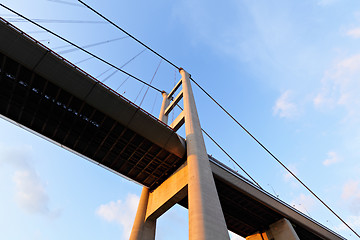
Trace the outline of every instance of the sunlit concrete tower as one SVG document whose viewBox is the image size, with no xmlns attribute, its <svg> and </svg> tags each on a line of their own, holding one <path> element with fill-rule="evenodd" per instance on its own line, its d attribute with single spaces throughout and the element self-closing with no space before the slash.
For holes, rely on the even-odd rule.
<svg viewBox="0 0 360 240">
<path fill-rule="evenodd" d="M 166 123 L 169 114 L 182 98 L 184 109 L 169 127 L 155 119 L 143 110 L 43 45 L 0 17 L 0 117 L 41 136 L 111 171 L 148 187 L 143 189 L 130 239 L 143 240 L 155 240 L 156 219 L 176 203 L 189 208 L 189 240 L 229 240 L 227 228 L 249 240 L 338 240 L 346 240 L 344 238 L 265 191 L 214 158 L 207 155 L 188 73 L 181 69 L 181 79 L 169 94 L 163 93 L 163 102 L 159 119 Z M 185 123 L 186 141 L 175 133 Z"/>
<path fill-rule="evenodd" d="M 187 156 L 187 160 L 179 169 L 157 188 L 150 192 L 148 188 L 144 187 L 141 196 L 130 238 L 130 240 L 154 240 L 156 229 L 156 219 L 186 196 L 188 197 L 189 220 L 189 240 L 229 240 L 229 235 L 222 210 L 205 146 L 190 80 L 190 76 L 184 69 L 180 69 L 181 79 L 170 93 L 162 92 L 163 98 L 159 119 L 165 123 L 168 123 L 168 115 L 179 102 L 183 99 L 184 106 L 183 110 L 170 126 L 176 131 L 185 123 Z M 281 240 L 297 240 L 299 239 L 290 222 L 286 219 L 282 219 L 270 225 L 268 231 L 261 231 L 245 238 L 248 240 L 266 240 L 270 239 Z M 178 92 L 177 96 L 173 98 L 174 92 Z M 182 89 L 178 91 L 181 85 Z"/>
<path fill-rule="evenodd" d="M 156 219 L 180 200 L 188 195 L 189 223 L 189 239 L 194 240 L 217 240 L 221 239 L 226 240 L 230 238 L 227 229 L 209 162 L 198 115 L 188 73 L 184 70 L 180 68 L 181 79 L 169 94 L 163 93 L 163 100 L 159 119 L 167 124 L 168 115 L 180 100 L 183 99 L 184 109 L 170 126 L 177 130 L 185 123 L 187 155 L 187 162 L 182 166 L 171 176 L 155 190 L 151 192 L 145 187 L 143 189 L 130 238 L 132 240 L 155 240 Z M 175 98 L 172 97 L 182 84 L 182 88 Z M 173 99 L 171 103 L 169 99 Z"/>
</svg>

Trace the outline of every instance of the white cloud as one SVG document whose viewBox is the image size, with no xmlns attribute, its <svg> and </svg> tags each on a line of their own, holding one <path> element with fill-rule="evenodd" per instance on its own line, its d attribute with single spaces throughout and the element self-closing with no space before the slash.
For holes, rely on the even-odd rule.
<svg viewBox="0 0 360 240">
<path fill-rule="evenodd" d="M 275 104 L 273 108 L 273 114 L 276 115 L 277 115 L 282 118 L 294 118 L 295 116 L 299 115 L 298 106 L 297 108 L 296 104 L 291 101 L 292 93 L 290 90 L 287 90 L 277 99 Z"/>
<path fill-rule="evenodd" d="M 0 166 L 3 165 L 9 165 L 17 169 L 28 169 L 29 167 L 27 160 L 32 153 L 32 147 L 28 145 L 14 146 L 12 146 L 6 145 L 0 142 Z"/>
<path fill-rule="evenodd" d="M 285 181 L 288 182 L 293 179 L 295 178 L 287 171 L 286 170 L 283 176 Z M 296 175 L 298 174 L 298 170 L 295 164 L 289 164 L 291 165 L 287 166 L 288 169 Z"/>
<path fill-rule="evenodd" d="M 316 203 L 315 199 L 311 196 L 310 195 L 300 194 L 300 196 L 299 196 L 291 202 L 291 205 L 297 209 L 298 210 L 307 215 L 310 215 L 310 211 L 312 210 Z"/>
<path fill-rule="evenodd" d="M 350 216 L 346 221 L 347 224 L 352 228 L 360 228 L 360 216 Z M 345 224 L 341 224 L 337 226 L 336 226 L 334 230 L 337 231 L 349 230 L 348 229 L 348 228 Z"/>
<path fill-rule="evenodd" d="M 360 211 L 360 188 L 359 181 L 351 180 L 344 184 L 342 195 L 341 196 L 344 202 L 349 206 L 350 210 L 354 213 L 359 213 Z"/>
<path fill-rule="evenodd" d="M 348 181 L 344 186 L 343 188 L 342 197 L 344 200 L 348 200 L 349 199 L 353 196 L 357 194 L 359 195 L 360 194 L 360 190 L 358 189 L 359 183 L 359 181 Z"/>
<path fill-rule="evenodd" d="M 49 207 L 49 197 L 44 184 L 39 176 L 33 167 L 29 164 L 28 160 L 32 154 L 32 147 L 27 145 L 15 146 L 11 146 L 0 143 L 0 164 L 12 166 L 15 169 L 13 179 L 12 179 L 15 184 L 15 197 L 16 201 L 21 208 L 30 213 L 35 214 L 41 214 L 48 217 L 54 218 L 59 216 L 61 210 L 51 210 Z"/>
<path fill-rule="evenodd" d="M 138 196 L 133 194 L 129 194 L 124 202 L 121 200 L 117 200 L 116 202 L 112 201 L 106 204 L 101 205 L 96 211 L 96 214 L 105 220 L 109 222 L 114 222 L 118 224 L 122 227 L 123 231 L 123 235 L 125 239 L 129 238 L 136 212 L 139 200 Z"/>
<path fill-rule="evenodd" d="M 35 172 L 30 170 L 19 170 L 15 172 L 13 179 L 16 185 L 16 198 L 20 206 L 24 209 L 31 213 L 36 213 L 49 214 L 48 202 L 49 204 L 49 198 L 43 184 Z"/>
<path fill-rule="evenodd" d="M 351 29 L 346 32 L 346 35 L 352 37 L 352 38 L 356 38 L 356 39 L 360 38 L 360 28 L 353 28 L 355 29 Z"/>
<path fill-rule="evenodd" d="M 343 160 L 342 159 L 336 152 L 332 151 L 331 151 L 329 152 L 328 153 L 328 158 L 323 161 L 323 165 L 328 166 L 339 162 Z"/>
<path fill-rule="evenodd" d="M 313 102 L 316 108 L 322 110 L 326 110 L 333 109 L 337 107 L 342 107 L 347 111 L 347 115 L 344 121 L 356 121 L 360 120 L 360 54 L 358 54 L 339 61 L 332 66 L 324 75 L 322 82 L 322 87 L 313 100 Z"/>
</svg>

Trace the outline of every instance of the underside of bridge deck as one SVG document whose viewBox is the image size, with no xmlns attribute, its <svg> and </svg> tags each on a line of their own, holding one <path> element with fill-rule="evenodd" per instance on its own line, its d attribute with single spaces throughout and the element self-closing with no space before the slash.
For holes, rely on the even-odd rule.
<svg viewBox="0 0 360 240">
<path fill-rule="evenodd" d="M 269 225 L 285 217 L 274 209 L 271 209 L 247 194 L 239 191 L 231 186 L 216 175 L 214 177 L 222 208 L 228 229 L 233 232 L 243 237 L 249 236 L 259 231 L 268 231 Z M 298 224 L 294 224 L 293 226 L 297 234 L 301 240 L 320 240 L 324 238 L 318 236 Z M 188 207 L 188 199 L 185 198 L 179 202 L 180 205 L 186 208 Z"/>
<path fill-rule="evenodd" d="M 154 188 L 166 179 L 184 160 L 153 143 L 107 115 L 59 87 L 17 62 L 0 53 L 0 114 L 36 132 L 109 168 L 150 188 Z"/>
<path fill-rule="evenodd" d="M 184 140 L 175 133 L 172 129 L 129 101 L 105 86 L 55 53 L 43 46 L 0 18 L 0 114 L 16 124 L 20 124 L 37 134 L 121 175 L 150 188 L 154 189 L 164 181 L 181 165 L 186 161 Z M 259 231 L 267 229 L 269 225 L 282 218 L 289 218 L 301 240 L 313 239 L 344 239 L 333 232 L 258 188 L 243 177 L 212 159 L 211 164 L 216 186 L 228 229 L 242 236 L 247 236 Z M 178 203 L 187 208 L 187 197 Z"/>
</svg>

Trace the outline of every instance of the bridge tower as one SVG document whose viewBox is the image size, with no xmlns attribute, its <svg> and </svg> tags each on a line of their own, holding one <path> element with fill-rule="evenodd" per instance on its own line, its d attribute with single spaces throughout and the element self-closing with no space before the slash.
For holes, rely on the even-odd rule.
<svg viewBox="0 0 360 240">
<path fill-rule="evenodd" d="M 155 240 L 156 224 L 156 219 L 177 203 L 187 197 L 188 199 L 189 223 L 189 240 L 230 240 L 229 236 L 210 165 L 203 137 L 194 97 L 190 81 L 190 76 L 185 70 L 181 68 L 180 73 L 182 77 L 169 94 L 162 92 L 163 98 L 159 119 L 165 123 L 168 123 L 168 115 L 179 102 L 183 98 L 184 109 L 170 126 L 176 131 L 185 123 L 187 157 L 187 161 L 173 174 L 159 186 L 150 192 L 148 188 L 144 187 L 142 191 L 137 212 L 131 234 L 130 240 Z M 247 240 L 266 240 L 270 239 L 281 240 L 299 240 L 299 239 L 290 222 L 284 218 L 270 225 L 267 231 L 262 231 L 246 237 Z M 176 97 L 172 96 L 182 86 Z"/>
<path fill-rule="evenodd" d="M 189 220 L 189 240 L 229 240 L 229 236 L 227 228 L 214 181 L 202 133 L 193 93 L 190 82 L 189 75 L 184 69 L 180 69 L 180 73 L 182 77 L 169 94 L 163 93 L 163 100 L 159 119 L 167 124 L 168 116 L 172 109 L 183 99 L 184 106 L 183 110 L 170 126 L 177 130 L 185 123 L 187 157 L 187 161 L 171 176 L 157 188 L 151 192 L 145 186 L 142 191 L 139 204 L 130 238 L 130 240 L 155 240 L 156 219 L 174 205 L 187 196 L 188 198 Z M 182 84 L 182 88 L 175 98 L 172 97 Z"/>
</svg>

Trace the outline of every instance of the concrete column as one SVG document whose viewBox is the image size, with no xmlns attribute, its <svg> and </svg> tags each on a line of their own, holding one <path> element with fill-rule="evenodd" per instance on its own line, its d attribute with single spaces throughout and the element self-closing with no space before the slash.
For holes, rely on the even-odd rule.
<svg viewBox="0 0 360 240">
<path fill-rule="evenodd" d="M 185 119 L 185 124 L 187 151 L 188 175 L 188 192 L 189 226 L 189 240 L 229 240 L 229 235 L 221 207 L 209 162 L 198 116 L 197 111 L 188 73 L 180 68 L 180 73 L 182 76 L 183 96 Z"/>
<path fill-rule="evenodd" d="M 168 96 L 166 92 L 164 90 L 162 93 L 163 99 L 161 108 L 159 116 L 159 120 L 160 120 L 165 123 L 167 124 L 168 122 L 168 116 L 164 114 L 165 110 L 169 105 L 170 101 L 167 97 Z"/>
<path fill-rule="evenodd" d="M 296 233 L 291 224 L 288 220 L 284 218 L 270 225 L 270 231 L 274 240 L 300 240 Z"/>
<path fill-rule="evenodd" d="M 149 198 L 149 188 L 143 187 L 138 207 L 136 215 L 131 233 L 130 240 L 155 240 L 156 224 L 156 220 L 147 220 L 145 221 L 147 209 Z M 166 92 L 162 91 L 163 100 L 159 116 L 159 120 L 167 124 L 168 118 L 164 113 L 165 109 L 169 106 L 170 101 L 167 97 Z"/>
<path fill-rule="evenodd" d="M 131 233 L 130 238 L 130 240 L 155 240 L 156 221 L 145 221 L 146 211 L 148 203 L 149 193 L 149 192 L 148 188 L 144 187 L 143 187 L 136 215 Z"/>
</svg>

